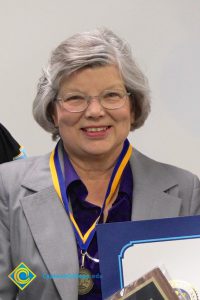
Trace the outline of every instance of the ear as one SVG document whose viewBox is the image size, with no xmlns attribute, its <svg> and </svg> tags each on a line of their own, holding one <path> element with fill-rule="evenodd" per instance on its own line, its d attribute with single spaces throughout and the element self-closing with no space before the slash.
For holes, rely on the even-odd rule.
<svg viewBox="0 0 200 300">
<path fill-rule="evenodd" d="M 55 127 L 58 127 L 57 117 L 54 115 L 52 115 L 52 117 Z"/>
<path fill-rule="evenodd" d="M 131 120 L 130 125 L 130 130 L 132 131 L 134 127 L 135 119 L 134 113 L 132 111 L 131 113 L 131 117 L 130 122 Z"/>
<path fill-rule="evenodd" d="M 131 124 L 133 124 L 135 120 L 135 114 L 132 110 L 131 112 Z"/>
<path fill-rule="evenodd" d="M 53 103 L 51 103 L 48 108 L 48 112 L 51 117 L 51 118 L 54 123 L 55 127 L 58 127 L 58 119 L 57 115 L 58 117 L 57 106 L 55 102 Z"/>
</svg>

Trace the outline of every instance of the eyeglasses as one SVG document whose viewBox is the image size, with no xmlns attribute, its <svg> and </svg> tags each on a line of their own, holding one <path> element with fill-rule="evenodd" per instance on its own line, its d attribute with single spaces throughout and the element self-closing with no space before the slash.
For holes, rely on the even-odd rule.
<svg viewBox="0 0 200 300">
<path fill-rule="evenodd" d="M 90 96 L 83 93 L 79 92 L 66 93 L 62 98 L 60 97 L 55 100 L 60 101 L 60 102 L 63 108 L 70 112 L 74 113 L 78 112 L 82 112 L 87 109 L 91 100 L 96 98 L 97 99 L 98 99 L 103 108 L 110 109 L 108 110 L 113 110 L 121 108 L 124 104 L 126 100 L 126 99 L 132 94 L 128 92 L 123 90 L 114 89 L 112 90 L 105 90 L 97 96 Z"/>
</svg>

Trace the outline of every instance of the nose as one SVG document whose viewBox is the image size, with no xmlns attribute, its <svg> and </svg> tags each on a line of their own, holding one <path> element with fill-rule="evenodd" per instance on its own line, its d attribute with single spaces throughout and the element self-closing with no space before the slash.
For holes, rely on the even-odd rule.
<svg viewBox="0 0 200 300">
<path fill-rule="evenodd" d="M 89 101 L 87 109 L 85 111 L 85 116 L 88 118 L 96 118 L 104 116 L 105 114 L 104 108 L 102 106 L 98 98 L 99 97 L 93 96 Z"/>
</svg>

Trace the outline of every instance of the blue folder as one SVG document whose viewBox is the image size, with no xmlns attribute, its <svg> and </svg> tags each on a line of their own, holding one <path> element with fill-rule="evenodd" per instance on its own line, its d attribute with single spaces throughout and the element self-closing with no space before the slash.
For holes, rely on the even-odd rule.
<svg viewBox="0 0 200 300">
<path fill-rule="evenodd" d="M 97 226 L 98 252 L 99 250 L 100 267 L 103 299 L 105 299 L 117 291 L 124 287 L 124 281 L 122 263 L 123 255 L 127 249 L 135 244 L 141 244 L 153 242 L 176 240 L 193 239 L 200 238 L 200 216 L 191 216 L 189 217 L 184 217 L 149 220 L 101 224 Z"/>
</svg>

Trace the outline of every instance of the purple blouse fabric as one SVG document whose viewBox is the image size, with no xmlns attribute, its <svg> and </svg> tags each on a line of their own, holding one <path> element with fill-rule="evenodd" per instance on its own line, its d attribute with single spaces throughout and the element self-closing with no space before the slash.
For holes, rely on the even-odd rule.
<svg viewBox="0 0 200 300">
<path fill-rule="evenodd" d="M 85 234 L 87 231 L 97 218 L 99 216 L 101 209 L 100 207 L 90 203 L 86 200 L 88 193 L 86 187 L 80 179 L 67 156 L 65 156 L 64 163 L 65 176 L 66 190 L 70 200 L 73 212 L 74 217 L 82 233 Z M 123 172 L 120 184 L 118 195 L 115 201 L 109 211 L 108 216 L 106 221 L 107 223 L 127 221 L 131 220 L 132 203 L 133 183 L 133 178 L 131 168 L 129 162 L 125 168 Z M 96 263 L 86 257 L 85 258 L 85 267 L 90 270 L 91 274 L 95 276 L 93 289 L 88 294 L 79 296 L 79 300 L 102 300 L 101 289 L 101 283 L 100 278 L 99 263 Z M 98 251 L 96 234 L 95 234 L 87 251 L 91 257 L 98 258 Z M 79 263 L 81 266 L 81 258 L 80 249 L 77 244 L 79 259 Z M 99 220 L 99 224 L 103 222 L 103 214 Z"/>
</svg>

